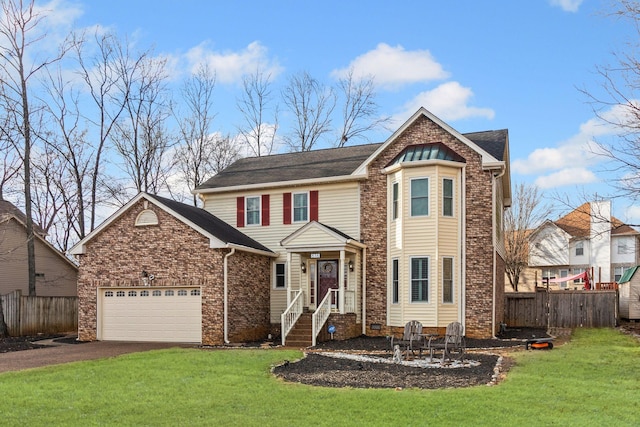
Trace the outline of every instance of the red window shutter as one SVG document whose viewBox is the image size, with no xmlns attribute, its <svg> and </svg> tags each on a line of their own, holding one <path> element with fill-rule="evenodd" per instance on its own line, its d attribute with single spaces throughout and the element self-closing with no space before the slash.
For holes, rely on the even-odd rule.
<svg viewBox="0 0 640 427">
<path fill-rule="evenodd" d="M 244 227 L 245 212 L 245 208 L 244 204 L 245 200 L 244 197 L 237 197 L 237 228 Z"/>
<path fill-rule="evenodd" d="M 291 206 L 291 202 L 292 194 L 290 193 L 284 193 L 283 196 L 283 224 L 291 224 L 292 216 Z"/>
<path fill-rule="evenodd" d="M 261 205 L 262 209 L 262 226 L 269 226 L 270 224 L 270 197 L 267 193 L 266 195 L 262 195 Z"/>
<path fill-rule="evenodd" d="M 318 192 L 319 191 L 315 190 L 314 191 L 310 191 L 310 218 L 309 216 L 310 221 L 318 221 L 318 213 L 319 209 L 318 196 Z"/>
</svg>

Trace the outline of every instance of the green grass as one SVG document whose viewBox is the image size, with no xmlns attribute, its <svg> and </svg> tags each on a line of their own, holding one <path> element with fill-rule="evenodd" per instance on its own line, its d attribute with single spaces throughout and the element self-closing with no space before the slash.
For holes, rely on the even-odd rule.
<svg viewBox="0 0 640 427">
<path fill-rule="evenodd" d="M 578 330 L 569 343 L 549 351 L 520 352 L 506 380 L 497 386 L 427 391 L 415 390 L 332 389 L 285 383 L 270 376 L 269 367 L 285 359 L 293 360 L 301 356 L 297 351 L 257 350 L 204 351 L 193 349 L 169 349 L 19 372 L 0 373 L 0 425 L 241 425 L 246 426 L 339 425 L 488 425 L 495 426 L 538 425 L 612 426 L 637 425 L 640 419 L 640 407 L 637 403 L 640 390 L 640 347 L 634 339 L 609 329 Z"/>
</svg>

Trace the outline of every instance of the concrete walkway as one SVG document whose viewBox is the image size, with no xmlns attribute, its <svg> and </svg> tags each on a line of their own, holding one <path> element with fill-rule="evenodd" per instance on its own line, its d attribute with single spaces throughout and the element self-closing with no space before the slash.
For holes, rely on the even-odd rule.
<svg viewBox="0 0 640 427">
<path fill-rule="evenodd" d="M 0 353 L 0 372 L 15 371 L 78 361 L 98 359 L 112 357 L 124 354 L 176 347 L 189 347 L 196 348 L 198 345 L 190 344 L 162 343 L 148 342 L 127 342 L 99 341 L 77 344 L 61 344 L 48 340 L 37 343 L 41 344 L 50 345 L 50 347 L 4 353 Z"/>
</svg>

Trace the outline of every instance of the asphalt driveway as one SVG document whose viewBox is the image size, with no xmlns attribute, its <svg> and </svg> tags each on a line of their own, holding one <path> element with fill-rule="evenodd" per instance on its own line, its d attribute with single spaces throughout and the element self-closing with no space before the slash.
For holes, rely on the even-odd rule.
<svg viewBox="0 0 640 427">
<path fill-rule="evenodd" d="M 29 350 L 0 353 L 0 372 L 15 371 L 78 361 L 98 359 L 112 357 L 124 354 L 176 347 L 196 347 L 196 345 L 169 343 L 97 341 L 79 344 L 53 344 L 49 347 Z"/>
</svg>

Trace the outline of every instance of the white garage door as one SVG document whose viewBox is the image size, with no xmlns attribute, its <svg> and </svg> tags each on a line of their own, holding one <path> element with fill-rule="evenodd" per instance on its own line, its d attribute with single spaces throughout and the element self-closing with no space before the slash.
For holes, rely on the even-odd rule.
<svg viewBox="0 0 640 427">
<path fill-rule="evenodd" d="M 99 290 L 98 320 L 98 340 L 135 341 L 201 343 L 202 332 L 201 300 L 200 289 L 195 287 L 155 288 L 111 288 Z"/>
</svg>

